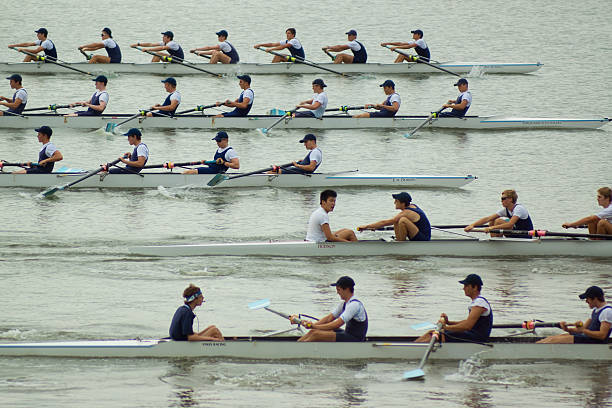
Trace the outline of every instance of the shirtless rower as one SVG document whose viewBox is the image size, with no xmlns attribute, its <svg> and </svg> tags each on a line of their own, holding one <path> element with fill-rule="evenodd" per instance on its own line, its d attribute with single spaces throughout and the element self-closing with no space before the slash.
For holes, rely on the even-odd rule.
<svg viewBox="0 0 612 408">
<path fill-rule="evenodd" d="M 15 90 L 12 98 L 0 96 L 0 105 L 8 107 L 8 111 L 0 111 L 0 116 L 6 115 L 7 116 L 14 116 L 10 114 L 20 115 L 26 107 L 28 96 L 27 92 L 22 85 L 22 77 L 18 74 L 13 74 L 8 77 L 10 87 Z"/>
<path fill-rule="evenodd" d="M 603 210 L 596 214 L 585 217 L 577 221 L 562 224 L 562 228 L 576 228 L 587 224 L 589 234 L 605 234 L 609 235 L 612 234 L 612 190 L 608 187 L 602 187 L 597 190 L 597 199 L 598 205 L 604 208 Z"/>
<path fill-rule="evenodd" d="M 533 223 L 527 210 L 522 204 L 517 203 L 518 196 L 515 190 L 504 190 L 501 195 L 501 203 L 503 208 L 490 216 L 484 217 L 473 223 L 465 227 L 464 231 L 469 232 L 478 225 L 488 223 L 489 227 L 484 228 L 485 233 L 495 229 L 509 229 L 525 231 L 534 230 Z M 512 234 L 511 237 L 516 238 L 532 238 L 528 235 Z M 493 237 L 498 237 L 502 234 L 493 232 L 489 234 Z"/>
<path fill-rule="evenodd" d="M 246 117 L 251 110 L 254 99 L 254 91 L 250 88 L 251 78 L 249 75 L 238 75 L 239 85 L 242 90 L 239 97 L 236 100 L 232 101 L 228 99 L 224 102 L 216 102 L 216 106 L 222 106 L 234 107 L 234 110 L 216 115 L 215 117 Z"/>
<path fill-rule="evenodd" d="M 173 116 L 181 102 L 181 94 L 177 90 L 177 82 L 174 77 L 169 77 L 161 81 L 164 85 L 166 91 L 169 94 L 161 105 L 158 104 L 151 106 L 150 110 L 156 110 L 159 112 L 147 112 L 146 116 L 150 117 L 155 116 Z"/>
<path fill-rule="evenodd" d="M 401 105 L 401 99 L 399 94 L 395 90 L 395 83 L 391 80 L 387 80 L 382 84 L 380 84 L 387 98 L 380 104 L 367 104 L 364 106 L 366 109 L 371 108 L 377 109 L 379 112 L 366 112 L 352 116 L 357 118 L 378 117 L 392 117 L 396 115 Z"/>
<path fill-rule="evenodd" d="M 215 33 L 218 37 L 219 44 L 212 46 L 207 46 L 193 49 L 189 51 L 198 55 L 210 55 L 210 64 L 215 64 L 219 62 L 225 64 L 235 64 L 239 62 L 239 56 L 233 45 L 227 41 L 228 33 L 226 30 L 221 30 Z"/>
<path fill-rule="evenodd" d="M 28 42 L 16 44 L 12 44 L 8 45 L 8 48 L 17 48 L 21 51 L 25 51 L 33 54 L 37 54 L 41 52 L 44 52 L 45 57 L 51 60 L 57 60 L 57 51 L 55 46 L 53 42 L 47 38 L 48 34 L 48 30 L 45 28 L 40 28 L 34 32 L 37 34 L 37 40 L 33 42 Z M 38 61 L 36 56 L 26 55 L 23 61 L 24 62 Z M 31 49 L 21 48 L 24 47 L 28 47 L 31 46 L 35 46 L 38 48 Z"/>
<path fill-rule="evenodd" d="M 174 39 L 174 35 L 172 31 L 167 31 L 162 33 L 162 42 L 158 43 L 148 42 L 139 42 L 130 45 L 132 48 L 139 47 L 143 47 L 143 50 L 154 52 L 163 56 L 170 56 L 179 60 L 184 61 L 184 53 L 181 47 Z M 162 59 L 158 56 L 153 56 L 151 62 L 160 62 Z"/>
<path fill-rule="evenodd" d="M 30 174 L 51 173 L 54 167 L 55 162 L 63 160 L 62 154 L 50 140 L 53 132 L 49 126 L 42 126 L 36 129 L 38 140 L 43 146 L 39 152 L 38 161 L 36 165 L 32 165 L 32 162 L 24 163 L 29 167 L 13 172 L 16 174 Z"/>
<path fill-rule="evenodd" d="M 413 40 L 408 42 L 385 42 L 380 44 L 383 46 L 391 45 L 391 50 L 400 49 L 409 49 L 413 48 L 421 60 L 428 62 L 430 61 L 430 51 L 426 43 L 423 39 L 423 31 L 419 29 L 410 32 L 413 34 Z M 400 54 L 399 53 L 394 63 L 400 63 L 404 61 L 410 62 L 413 60 L 408 56 Z"/>
<path fill-rule="evenodd" d="M 431 238 L 431 227 L 428 218 L 422 209 L 412 203 L 412 199 L 410 194 L 406 192 L 402 192 L 397 194 L 392 194 L 396 209 L 401 211 L 399 214 L 392 218 L 357 227 L 357 231 L 368 230 L 376 230 L 386 226 L 394 225 L 395 239 L 398 241 L 406 241 L 407 237 L 409 241 L 429 241 Z"/>
<path fill-rule="evenodd" d="M 286 31 L 286 40 L 282 40 L 278 42 L 262 43 L 254 45 L 254 48 L 257 49 L 263 47 L 269 47 L 264 51 L 268 52 L 273 51 L 278 51 L 282 50 L 287 49 L 293 57 L 303 60 L 305 59 L 305 53 L 301 43 L 296 37 L 296 28 L 288 28 Z M 273 56 L 272 63 L 286 62 L 286 59 L 276 55 Z"/>
<path fill-rule="evenodd" d="M 357 32 L 352 29 L 345 33 L 348 35 L 348 43 L 344 44 L 323 47 L 324 52 L 325 51 L 339 52 L 350 49 L 353 55 L 342 53 L 335 55 L 333 62 L 337 64 L 344 63 L 366 63 L 367 59 L 367 53 L 365 48 L 362 43 L 356 40 L 357 36 Z"/>
<path fill-rule="evenodd" d="M 240 167 L 239 157 L 234 149 L 230 146 L 228 141 L 229 137 L 226 131 L 219 131 L 212 140 L 216 141 L 218 147 L 214 157 L 215 164 L 206 164 L 205 167 L 198 167 L 200 168 L 186 170 L 183 174 L 214 174 L 225 173 L 230 168 L 238 170 Z"/>
<path fill-rule="evenodd" d="M 106 108 L 109 101 L 109 96 L 106 90 L 108 80 L 105 75 L 100 75 L 94 79 L 96 91 L 88 101 L 81 101 L 70 104 L 70 107 L 79 106 L 87 107 L 87 111 L 80 111 L 65 115 L 69 117 L 82 116 L 100 116 Z"/>
<path fill-rule="evenodd" d="M 196 333 L 193 330 L 193 321 L 196 316 L 193 311 L 196 307 L 201 306 L 204 301 L 203 293 L 200 288 L 191 284 L 183 291 L 184 304 L 177 309 L 173 317 L 169 331 L 170 337 L 176 341 L 223 341 L 224 339 L 220 331 L 216 326 L 212 325 L 201 331 Z"/>
<path fill-rule="evenodd" d="M 112 36 L 112 32 L 110 28 L 104 27 L 101 34 L 102 41 L 79 46 L 78 49 L 84 51 L 93 51 L 104 48 L 107 52 L 107 56 L 101 55 L 94 55 L 89 59 L 89 63 L 121 63 L 122 56 L 120 48 Z"/>
<path fill-rule="evenodd" d="M 336 203 L 337 193 L 332 190 L 324 190 L 320 195 L 320 207 L 312 213 L 309 219 L 307 234 L 305 240 L 312 242 L 342 242 L 357 241 L 355 234 L 352 230 L 345 228 L 332 232 L 330 228 L 329 217 L 328 213 L 333 211 Z"/>
</svg>

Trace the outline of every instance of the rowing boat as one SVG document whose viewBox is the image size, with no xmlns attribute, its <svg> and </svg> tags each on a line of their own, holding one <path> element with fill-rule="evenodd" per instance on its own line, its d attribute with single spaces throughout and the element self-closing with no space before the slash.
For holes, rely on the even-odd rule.
<svg viewBox="0 0 612 408">
<path fill-rule="evenodd" d="M 239 74 L 328 74 L 325 70 L 305 64 L 291 63 L 251 63 L 223 64 L 191 63 L 190 65 L 218 74 L 232 75 Z M 82 62 L 64 64 L 70 67 L 97 74 L 124 73 L 171 75 L 195 74 L 202 75 L 200 71 L 180 64 L 166 63 L 130 63 L 108 64 L 90 64 Z M 442 72 L 425 64 L 413 63 L 382 63 L 348 64 L 318 63 L 317 66 L 348 74 L 438 74 Z M 460 75 L 468 74 L 472 72 L 479 74 L 483 73 L 492 74 L 521 74 L 530 73 L 538 70 L 544 65 L 539 62 L 534 63 L 456 62 L 446 62 L 432 63 L 434 65 Z M 0 72 L 17 72 L 23 74 L 59 74 L 76 72 L 55 64 L 41 62 L 17 63 L 6 63 L 0 63 Z"/>
<path fill-rule="evenodd" d="M 415 360 L 420 358 L 428 344 L 424 343 L 414 343 L 414 337 L 368 337 L 367 342 L 341 343 L 330 342 L 316 343 L 308 343 L 296 342 L 297 337 L 237 337 L 221 342 L 182 342 L 163 339 L 107 340 L 0 344 L 0 356 L 65 357 L 100 358 L 177 358 L 198 357 L 290 360 L 311 359 L 365 360 Z M 561 360 L 584 361 L 612 361 L 612 344 L 535 344 L 536 338 L 498 337 L 485 344 L 465 343 L 444 343 L 434 348 L 429 360 L 463 360 L 476 355 L 483 360 Z"/>
<path fill-rule="evenodd" d="M 207 183 L 216 175 L 206 174 L 155 173 L 143 172 L 139 174 L 109 174 L 91 177 L 77 184 L 73 188 L 98 188 L 131 189 L 166 187 L 181 187 L 186 186 L 202 188 L 242 188 L 249 187 L 254 188 L 265 187 L 298 188 L 351 187 L 373 187 L 396 188 L 404 187 L 435 188 L 459 188 L 477 179 L 473 175 L 459 176 L 397 175 L 361 174 L 355 171 L 329 173 L 314 173 L 309 175 L 295 174 L 256 174 L 249 176 L 230 179 L 213 187 L 208 187 Z M 0 172 L 0 187 L 16 187 L 45 188 L 55 185 L 68 183 L 86 174 L 85 172 L 38 174 L 13 174 Z M 241 173 L 225 173 L 229 176 L 234 176 Z"/>
<path fill-rule="evenodd" d="M 445 128 L 483 130 L 534 129 L 590 129 L 599 128 L 608 123 L 611 119 L 599 116 L 580 118 L 535 118 L 495 115 L 491 116 L 468 116 L 461 118 L 439 118 L 428 123 L 424 128 Z M 162 128 L 240 129 L 254 129 L 267 127 L 282 117 L 270 115 L 256 115 L 244 117 L 228 117 L 216 118 L 210 115 L 192 114 L 190 115 L 177 115 L 171 118 L 165 117 L 142 117 L 133 120 L 133 126 L 145 129 Z M 296 129 L 377 129 L 381 128 L 398 129 L 411 129 L 422 124 L 428 116 L 398 116 L 391 118 L 356 118 L 342 114 L 325 116 L 321 119 L 311 118 L 288 118 L 278 124 L 275 128 Z M 7 115 L 0 117 L 0 128 L 33 128 L 45 125 L 55 128 L 91 129 L 106 128 L 107 123 L 117 123 L 134 115 L 132 114 L 111 114 L 96 116 L 67 117 L 56 114 L 29 114 L 21 116 Z"/>
<path fill-rule="evenodd" d="M 208 256 L 259 256 L 282 257 L 331 257 L 346 256 L 353 257 L 376 256 L 399 256 L 403 257 L 426 256 L 470 257 L 505 257 L 509 256 L 534 257 L 540 256 L 569 257 L 612 257 L 612 240 L 597 240 L 553 238 L 526 239 L 504 238 L 467 239 L 434 239 L 427 241 L 404 242 L 379 240 L 366 240 L 355 242 L 327 242 L 281 241 L 161 245 L 137 246 L 129 248 L 130 254 L 157 257 Z"/>
</svg>

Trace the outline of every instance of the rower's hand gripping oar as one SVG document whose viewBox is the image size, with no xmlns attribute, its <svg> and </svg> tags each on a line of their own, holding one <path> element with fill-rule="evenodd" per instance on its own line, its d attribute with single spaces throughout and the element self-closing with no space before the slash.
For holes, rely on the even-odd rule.
<svg viewBox="0 0 612 408">
<path fill-rule="evenodd" d="M 81 54 L 85 57 L 87 61 L 91 60 L 92 56 L 91 54 L 87 54 L 83 49 L 79 47 L 78 49 Z"/>
<path fill-rule="evenodd" d="M 305 323 L 306 324 L 310 323 L 301 319 L 302 314 L 298 317 L 294 316 L 274 310 L 269 307 L 271 303 L 269 299 L 262 299 L 248 304 L 249 309 L 253 310 L 264 309 L 288 320 L 293 324 L 299 325 L 294 329 L 298 329 L 302 326 L 306 327 Z M 319 320 L 311 316 L 303 315 L 312 319 Z M 287 331 L 284 331 L 273 334 L 279 334 Z"/>
<path fill-rule="evenodd" d="M 419 125 L 409 133 L 403 136 L 407 138 L 412 136 L 419 130 L 426 125 L 431 123 L 436 120 L 439 116 L 440 113 L 445 109 L 447 109 L 445 107 L 441 107 L 440 109 L 436 111 L 431 113 L 426 119 L 424 122 Z"/>
<path fill-rule="evenodd" d="M 217 185 L 224 181 L 247 176 L 263 173 L 273 170 L 279 167 L 287 167 L 293 165 L 293 161 L 289 163 L 278 166 L 272 166 L 259 170 L 251 172 L 241 174 L 234 176 L 228 176 L 222 173 L 216 175 L 206 184 L 212 187 Z"/>
<path fill-rule="evenodd" d="M 421 360 L 417 368 L 413 370 L 407 371 L 404 373 L 403 378 L 407 380 L 412 380 L 424 378 L 426 373 L 422 370 L 436 342 L 439 340 L 440 334 L 439 332 L 442 326 L 442 322 L 438 322 L 435 330 L 431 334 L 431 339 L 427 347 L 426 351 Z"/>
<path fill-rule="evenodd" d="M 10 48 L 14 50 L 23 53 L 32 57 L 36 58 L 37 61 L 42 61 L 55 64 L 64 68 L 72 70 L 89 76 L 94 76 L 94 74 L 81 70 L 59 62 L 52 58 L 47 57 L 36 54 L 23 50 L 19 49 L 15 47 Z"/>
<path fill-rule="evenodd" d="M 220 158 L 216 160 L 205 160 L 186 162 L 177 163 L 171 162 L 166 162 L 162 164 L 152 165 L 147 165 L 142 167 L 142 169 L 163 168 L 173 171 L 172 170 L 177 167 L 191 166 L 203 164 L 222 164 L 224 159 Z"/>
<path fill-rule="evenodd" d="M 104 165 L 101 165 L 100 168 L 91 171 L 85 175 L 76 180 L 61 186 L 55 186 L 48 189 L 39 194 L 39 197 L 48 197 L 59 191 L 67 189 L 74 185 L 103 171 L 107 171 L 116 164 L 122 160 L 117 159 L 113 161 Z"/>
<path fill-rule="evenodd" d="M 393 49 L 388 45 L 382 45 L 382 46 L 400 54 L 408 58 L 410 61 L 418 63 L 422 63 L 444 72 L 445 72 L 458 77 L 462 76 L 458 74 L 443 68 L 424 60 L 423 58 L 409 54 L 408 54 L 397 49 Z"/>
<path fill-rule="evenodd" d="M 287 55 L 270 50 L 267 50 L 262 47 L 257 48 L 257 49 L 274 55 L 283 58 L 288 62 L 297 63 L 301 63 L 319 69 L 339 75 L 348 77 L 350 75 L 324 67 L 323 67 L 318 64 L 309 61 L 304 59 L 294 57 L 290 55 Z"/>
<path fill-rule="evenodd" d="M 160 58 L 163 62 L 176 63 L 196 70 L 221 78 L 222 75 L 214 73 L 210 71 L 194 66 L 193 63 L 174 57 L 170 56 L 166 56 L 152 51 L 150 51 L 138 46 L 133 48 L 135 48 L 141 51 Z"/>
<path fill-rule="evenodd" d="M 285 111 L 283 115 L 268 128 L 262 128 L 258 129 L 262 134 L 267 135 L 271 132 L 269 131 L 284 120 L 290 120 L 293 118 L 293 114 L 301 108 L 297 107 L 292 110 L 288 111 Z"/>
<path fill-rule="evenodd" d="M 322 48 L 322 51 L 331 58 L 332 61 L 335 61 L 335 56 L 329 52 L 327 48 Z"/>
</svg>

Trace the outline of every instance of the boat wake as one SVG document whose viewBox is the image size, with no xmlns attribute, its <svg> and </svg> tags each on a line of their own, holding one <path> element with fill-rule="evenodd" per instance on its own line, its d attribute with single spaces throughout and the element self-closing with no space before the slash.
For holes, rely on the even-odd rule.
<svg viewBox="0 0 612 408">
<path fill-rule="evenodd" d="M 483 66 L 474 65 L 470 71 L 465 77 L 472 78 L 484 78 L 485 76 L 486 70 Z"/>
<path fill-rule="evenodd" d="M 532 382 L 519 378 L 516 374 L 511 375 L 506 371 L 501 371 L 497 370 L 495 365 L 488 365 L 477 354 L 467 359 L 459 362 L 458 372 L 443 377 L 448 381 L 468 383 L 488 384 L 495 385 L 517 385 L 521 386 L 528 385 Z"/>
</svg>

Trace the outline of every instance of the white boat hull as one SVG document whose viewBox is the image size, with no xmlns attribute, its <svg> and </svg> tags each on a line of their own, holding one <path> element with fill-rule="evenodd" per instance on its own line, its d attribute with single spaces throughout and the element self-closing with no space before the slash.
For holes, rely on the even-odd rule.
<svg viewBox="0 0 612 408">
<path fill-rule="evenodd" d="M 437 188 L 459 188 L 478 178 L 473 176 L 382 175 L 372 174 L 361 174 L 357 172 L 317 173 L 310 175 L 290 174 L 272 175 L 260 174 L 226 180 L 213 187 L 208 187 L 207 183 L 216 175 L 190 175 L 180 174 L 181 168 L 175 173 L 140 173 L 144 177 L 134 174 L 109 174 L 105 176 L 95 175 L 75 185 L 70 189 L 83 188 L 101 188 L 124 189 L 155 188 L 159 186 L 168 187 L 227 188 L 258 188 L 262 187 L 295 188 L 354 187 L 377 187 L 398 188 L 402 187 Z M 0 187 L 16 187 L 45 188 L 57 185 L 63 185 L 82 177 L 85 173 L 18 174 L 17 174 L 0 173 Z M 226 176 L 239 175 L 226 172 Z"/>
<path fill-rule="evenodd" d="M 136 255 L 160 257 L 205 256 L 250 256 L 293 257 L 331 257 L 346 256 L 353 257 L 376 256 L 399 256 L 403 257 L 424 256 L 473 257 L 539 256 L 604 257 L 612 257 L 612 240 L 594 240 L 545 238 L 540 239 L 496 238 L 488 239 L 438 239 L 427 241 L 404 242 L 375 240 L 350 243 L 338 242 L 317 242 L 295 241 L 281 242 L 275 241 L 265 242 L 219 243 L 138 246 L 129 248 L 130 253 Z"/>
<path fill-rule="evenodd" d="M 538 129 L 589 129 L 600 128 L 611 120 L 600 116 L 585 118 L 525 118 L 496 115 L 494 116 L 469 116 L 462 118 L 440 118 L 429 123 L 424 128 L 442 128 L 479 130 Z M 189 128 L 200 129 L 255 129 L 269 127 L 281 117 L 279 116 L 257 115 L 245 117 L 216 118 L 197 114 L 175 116 L 174 118 L 154 117 L 143 117 L 132 120 L 122 127 L 136 127 L 144 129 L 166 128 L 175 129 Z M 319 130 L 332 129 L 412 129 L 422 124 L 428 118 L 424 116 L 397 116 L 393 118 L 354 118 L 347 115 L 328 115 L 322 119 L 308 118 L 300 118 L 286 119 L 275 126 L 275 129 L 315 129 Z M 105 129 L 108 123 L 119 123 L 134 114 L 113 114 L 98 116 L 67 117 L 54 114 L 30 114 L 22 116 L 0 115 L 0 128 L 35 128 L 46 124 L 52 128 L 97 129 Z"/>
<path fill-rule="evenodd" d="M 228 75 L 245 74 L 331 74 L 330 72 L 304 64 L 284 63 L 250 63 L 224 64 L 194 63 L 197 67 L 216 74 Z M 68 66 L 87 72 L 98 74 L 124 73 L 170 75 L 182 75 L 187 74 L 208 75 L 208 74 L 180 64 L 164 63 L 131 63 L 109 64 L 89 64 L 85 62 L 67 63 Z M 444 72 L 424 64 L 414 63 L 405 63 L 399 64 L 387 63 L 346 64 L 318 63 L 322 67 L 349 74 L 439 74 Z M 440 62 L 438 66 L 454 73 L 462 75 L 472 72 L 478 74 L 482 73 L 493 74 L 523 74 L 537 71 L 544 65 L 540 62 L 534 63 L 507 63 L 487 62 L 483 63 L 463 62 Z M 78 74 L 80 73 L 52 63 L 35 62 L 27 63 L 0 63 L 0 71 L 13 73 L 28 74 Z"/>
<path fill-rule="evenodd" d="M 374 360 L 419 360 L 425 352 L 428 343 L 413 343 L 414 337 L 379 338 L 373 337 L 362 343 L 298 343 L 295 338 L 258 338 L 244 337 L 222 342 L 179 342 L 168 340 L 111 340 L 0 344 L 0 356 L 108 358 L 187 358 L 192 357 L 263 359 L 276 360 L 289 359 L 297 361 L 301 359 Z M 487 360 L 560 360 L 583 361 L 612 361 L 612 344 L 534 344 L 535 338 L 520 339 L 496 338 L 486 345 L 469 343 L 445 343 L 434 349 L 429 358 L 431 360 L 463 360 L 477 354 L 479 358 Z"/>
</svg>

